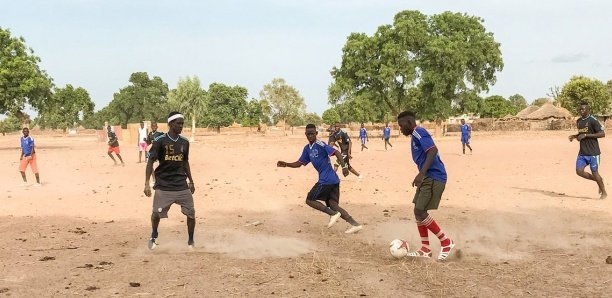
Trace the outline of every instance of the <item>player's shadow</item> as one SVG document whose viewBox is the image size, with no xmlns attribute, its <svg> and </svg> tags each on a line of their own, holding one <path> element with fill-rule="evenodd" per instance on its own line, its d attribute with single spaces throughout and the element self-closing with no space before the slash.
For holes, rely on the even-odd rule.
<svg viewBox="0 0 612 298">
<path fill-rule="evenodd" d="M 579 196 L 573 196 L 558 192 L 545 190 L 529 188 L 514 187 L 512 188 L 527 192 L 538 193 L 551 197 L 560 198 L 565 198 L 582 199 L 593 200 L 597 200 L 598 198 Z"/>
</svg>

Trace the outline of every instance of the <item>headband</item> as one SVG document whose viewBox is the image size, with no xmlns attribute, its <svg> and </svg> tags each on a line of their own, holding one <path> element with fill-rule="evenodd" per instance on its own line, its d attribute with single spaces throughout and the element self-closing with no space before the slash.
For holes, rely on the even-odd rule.
<svg viewBox="0 0 612 298">
<path fill-rule="evenodd" d="M 168 124 L 169 123 L 174 120 L 179 118 L 183 118 L 185 117 L 181 114 L 177 114 L 170 116 L 167 120 Z"/>
</svg>

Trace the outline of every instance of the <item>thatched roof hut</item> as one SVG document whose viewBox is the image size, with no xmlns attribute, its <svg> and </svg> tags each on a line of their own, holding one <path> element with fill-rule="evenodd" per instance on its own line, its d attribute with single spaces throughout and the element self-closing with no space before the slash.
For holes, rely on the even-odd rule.
<svg viewBox="0 0 612 298">
<path fill-rule="evenodd" d="M 570 119 L 574 116 L 567 110 L 559 107 L 555 107 L 553 104 L 547 103 L 534 112 L 523 118 L 530 120 L 540 120 L 552 118 L 557 119 Z"/>
<path fill-rule="evenodd" d="M 516 114 L 516 117 L 521 119 L 525 119 L 525 117 L 539 109 L 540 107 L 533 105 L 529 105 L 531 106 L 528 106 Z"/>
<path fill-rule="evenodd" d="M 513 120 L 517 118 L 516 116 L 509 114 L 501 118 L 500 119 L 500 120 L 505 121 Z"/>
</svg>

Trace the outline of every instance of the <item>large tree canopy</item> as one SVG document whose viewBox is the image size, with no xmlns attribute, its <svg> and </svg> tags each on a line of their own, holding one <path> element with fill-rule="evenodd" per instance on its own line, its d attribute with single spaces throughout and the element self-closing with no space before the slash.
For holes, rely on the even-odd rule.
<svg viewBox="0 0 612 298">
<path fill-rule="evenodd" d="M 22 120 L 26 119 L 23 113 L 26 104 L 28 104 L 38 111 L 44 108 L 47 101 L 51 95 L 52 81 L 48 75 L 39 66 L 40 58 L 36 56 L 31 48 L 27 48 L 23 38 L 12 37 L 9 30 L 0 27 L 0 114 L 8 113 L 16 116 Z"/>
<path fill-rule="evenodd" d="M 53 94 L 40 111 L 37 123 L 41 128 L 66 129 L 82 124 L 83 120 L 93 116 L 94 105 L 87 91 L 81 87 L 75 88 L 69 84 L 62 88 L 56 88 Z"/>
<path fill-rule="evenodd" d="M 612 98 L 608 92 L 606 85 L 601 81 L 583 76 L 573 76 L 562 88 L 558 98 L 558 100 L 561 106 L 576 114 L 578 113 L 578 107 L 581 102 L 587 102 L 590 106 L 592 113 L 596 115 L 609 115 L 612 111 L 610 111 L 610 106 L 612 102 Z"/>
<path fill-rule="evenodd" d="M 283 78 L 274 78 L 270 84 L 266 84 L 260 92 L 260 99 L 270 104 L 273 121 L 279 121 L 281 120 L 289 122 L 298 118 L 302 118 L 305 113 L 306 106 L 304 102 L 304 99 L 294 87 L 287 84 Z"/>
<path fill-rule="evenodd" d="M 342 52 L 342 62 L 339 68 L 333 68 L 331 72 L 334 81 L 329 88 L 329 101 L 333 106 L 360 96 L 373 102 L 375 106 L 381 106 L 395 115 L 402 109 L 413 108 L 423 118 L 441 120 L 453 113 L 453 103 L 461 92 L 473 92 L 477 94 L 488 89 L 496 80 L 496 72 L 501 71 L 503 67 L 499 43 L 494 40 L 492 33 L 486 31 L 481 18 L 458 13 L 445 12 L 437 15 L 427 16 L 417 11 L 402 11 L 395 16 L 393 24 L 381 26 L 371 37 L 363 33 L 352 33 L 348 38 Z M 414 91 L 415 86 L 419 92 Z"/>
<path fill-rule="evenodd" d="M 184 113 L 191 122 L 192 124 L 191 137 L 191 141 L 195 141 L 196 125 L 198 118 L 201 118 L 204 113 L 206 105 L 206 92 L 202 89 L 199 77 L 195 76 L 193 77 L 188 77 L 179 79 L 176 89 L 170 90 L 168 97 L 168 105 L 169 109 L 178 111 Z"/>
<path fill-rule="evenodd" d="M 218 128 L 228 126 L 235 122 L 240 123 L 244 117 L 247 104 L 246 99 L 248 95 L 248 92 L 246 88 L 241 86 L 229 86 L 219 83 L 211 83 L 207 92 L 207 102 L 204 115 L 201 122 L 205 125 Z"/>
<path fill-rule="evenodd" d="M 166 107 L 167 102 L 168 86 L 161 78 L 156 76 L 151 79 L 146 72 L 136 72 L 131 75 L 129 81 L 131 84 L 123 88 L 117 93 L 115 93 L 112 101 L 110 102 L 109 107 L 111 113 L 118 115 L 121 125 L 125 127 L 129 123 L 139 122 L 145 120 L 156 120 L 163 119 L 167 114 L 166 110 L 159 107 Z"/>
</svg>

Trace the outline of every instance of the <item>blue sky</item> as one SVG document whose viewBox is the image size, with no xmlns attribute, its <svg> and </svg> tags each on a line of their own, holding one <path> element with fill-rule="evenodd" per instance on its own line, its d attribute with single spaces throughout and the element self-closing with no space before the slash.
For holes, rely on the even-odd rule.
<svg viewBox="0 0 612 298">
<path fill-rule="evenodd" d="M 414 9 L 430 15 L 446 11 L 464 12 L 484 18 L 486 27 L 501 44 L 505 66 L 488 95 L 498 94 L 507 97 L 516 93 L 524 95 L 528 101 L 545 96 L 551 86 L 561 86 L 575 73 L 606 81 L 612 79 L 612 1 L 527 0 L 507 1 L 466 1 L 450 0 L 428 1 L 339 0 L 317 1 L 266 0 L 220 1 L 66 0 L 44 1 L 4 1 L 0 15 L 0 26 L 11 30 L 13 35 L 23 36 L 28 44 L 42 60 L 42 66 L 54 79 L 56 86 L 70 84 L 87 88 L 98 109 L 106 105 L 117 91 L 128 84 L 130 73 L 146 70 L 151 76 L 159 76 L 173 88 L 180 77 L 198 75 L 206 88 L 212 81 L 247 87 L 250 97 L 257 97 L 262 86 L 276 77 L 283 77 L 304 96 L 308 110 L 321 114 L 327 107 L 327 88 L 331 82 L 330 69 L 340 64 L 342 46 L 350 32 L 373 33 L 379 25 L 391 23 L 394 15 L 401 10 Z"/>
</svg>

